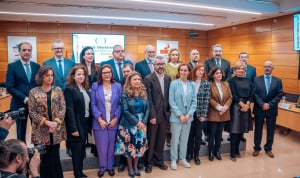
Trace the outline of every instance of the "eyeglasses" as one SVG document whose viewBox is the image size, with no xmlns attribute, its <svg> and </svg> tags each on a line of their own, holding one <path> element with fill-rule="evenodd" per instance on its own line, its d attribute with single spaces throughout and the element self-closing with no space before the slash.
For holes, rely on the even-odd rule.
<svg viewBox="0 0 300 178">
<path fill-rule="evenodd" d="M 111 74 L 111 71 L 107 72 L 102 72 L 102 75 Z"/>
<path fill-rule="evenodd" d="M 116 50 L 118 51 L 114 51 L 112 52 L 119 53 L 123 53 L 125 51 L 123 50 Z"/>
<path fill-rule="evenodd" d="M 165 63 L 157 63 L 153 65 L 161 66 L 165 66 Z"/>
<path fill-rule="evenodd" d="M 64 50 L 64 48 L 52 48 L 57 51 L 60 50 Z"/>
</svg>

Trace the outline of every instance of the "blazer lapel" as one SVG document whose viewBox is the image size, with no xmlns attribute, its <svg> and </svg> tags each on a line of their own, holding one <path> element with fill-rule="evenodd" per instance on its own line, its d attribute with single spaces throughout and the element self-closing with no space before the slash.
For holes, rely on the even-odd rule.
<svg viewBox="0 0 300 178">
<path fill-rule="evenodd" d="M 66 60 L 69 60 L 64 58 L 64 78 L 68 78 L 67 77 L 70 70 L 70 68 L 69 61 Z"/>
<path fill-rule="evenodd" d="M 103 85 L 98 85 L 98 90 L 100 98 L 100 100 L 105 107 L 105 103 L 104 90 Z"/>
<path fill-rule="evenodd" d="M 213 86 L 212 88 L 214 93 L 216 93 L 217 94 L 217 98 L 219 102 L 221 103 L 222 100 L 221 100 L 221 97 L 219 91 L 215 82 L 212 82 L 212 85 Z M 222 87 L 223 88 L 223 87 Z M 223 90 L 223 89 L 222 89 Z"/>
<path fill-rule="evenodd" d="M 113 104 L 112 101 L 113 102 L 116 96 L 116 91 L 117 93 L 116 88 L 114 84 L 111 84 L 111 90 L 112 94 L 111 98 L 111 106 Z"/>
<path fill-rule="evenodd" d="M 160 96 L 163 96 L 160 84 L 159 80 L 155 73 L 151 74 L 152 75 L 151 79 L 152 78 L 153 83 L 157 89 L 158 88 L 159 88 L 160 94 Z"/>
<path fill-rule="evenodd" d="M 29 81 L 28 81 L 26 72 L 25 71 L 25 70 L 21 61 L 21 59 L 20 59 L 17 64 L 17 65 L 19 69 L 15 70 L 18 71 L 19 71 L 23 74 L 20 76 L 24 76 L 25 78 L 25 82 L 26 80 L 29 84 L 31 82 Z M 31 79 L 33 78 L 32 76 Z"/>
</svg>

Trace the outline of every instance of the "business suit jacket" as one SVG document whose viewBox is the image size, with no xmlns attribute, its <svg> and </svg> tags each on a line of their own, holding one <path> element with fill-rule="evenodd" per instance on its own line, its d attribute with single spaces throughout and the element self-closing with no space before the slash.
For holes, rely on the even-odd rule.
<svg viewBox="0 0 300 178">
<path fill-rule="evenodd" d="M 162 119 L 166 119 L 169 120 L 170 113 L 169 100 L 169 89 L 171 81 L 171 78 L 166 75 L 164 75 L 164 94 L 163 96 L 159 80 L 155 72 L 152 73 L 145 78 L 144 83 L 147 89 L 148 99 L 149 97 L 150 115 L 149 119 L 156 118 L 156 123 L 160 123 Z"/>
<path fill-rule="evenodd" d="M 142 77 L 143 81 L 144 79 L 147 75 L 151 74 L 151 71 L 149 66 L 146 60 L 146 59 L 143 60 L 135 64 L 135 71 L 140 73 Z M 153 69 L 154 71 L 154 68 Z"/>
<path fill-rule="evenodd" d="M 111 59 L 110 59 L 106 61 L 101 62 L 100 66 L 102 66 L 106 64 L 110 65 L 112 68 L 114 76 L 114 81 L 119 82 L 117 83 L 121 83 L 122 78 L 121 80 L 120 76 L 118 76 L 117 69 L 118 66 L 115 66 L 115 63 L 113 58 Z M 131 61 L 124 59 L 123 64 L 123 65 L 128 63 L 132 65 L 133 65 Z M 122 72 L 121 70 L 120 72 Z"/>
<path fill-rule="evenodd" d="M 92 112 L 91 111 L 88 119 L 85 118 L 85 102 L 83 94 L 77 86 L 68 86 L 67 88 L 66 86 L 64 93 L 66 104 L 66 112 L 65 119 L 67 135 L 67 138 L 69 141 L 80 142 L 84 143 L 86 141 L 90 127 L 89 123 L 90 123 L 92 116 Z M 77 130 L 79 133 L 79 137 L 72 136 L 72 133 L 76 132 Z M 87 92 L 90 97 L 90 94 L 88 90 Z M 91 107 L 88 108 L 91 110 Z"/>
<path fill-rule="evenodd" d="M 197 92 L 197 102 L 196 113 L 198 120 L 201 117 L 205 117 L 206 121 L 207 119 L 207 114 L 209 105 L 210 95 L 210 83 L 207 81 L 201 81 L 201 83 Z"/>
<path fill-rule="evenodd" d="M 31 71 L 31 79 L 32 80 L 28 81 L 26 73 L 22 64 L 20 60 L 17 61 L 9 64 L 8 63 L 8 67 L 6 75 L 6 88 L 8 92 L 12 95 L 12 99 L 10 104 L 10 108 L 11 110 L 15 110 L 20 108 L 23 107 L 27 108 L 27 105 L 24 104 L 24 99 L 29 96 L 29 94 L 30 90 L 36 86 L 35 77 L 40 67 L 40 65 L 34 62 L 30 61 Z"/>
<path fill-rule="evenodd" d="M 70 71 L 73 67 L 75 64 L 72 60 L 65 58 L 64 59 L 64 74 L 63 78 L 60 77 L 58 67 L 54 56 L 53 58 L 52 58 L 48 60 L 43 63 L 43 66 L 48 65 L 46 66 L 51 66 L 53 68 L 55 80 L 55 86 L 57 86 L 61 88 L 63 90 L 65 89 L 67 81 L 67 77 Z"/>
<path fill-rule="evenodd" d="M 210 102 L 208 110 L 208 121 L 217 122 L 222 122 L 230 120 L 230 108 L 229 110 L 232 100 L 232 96 L 230 88 L 228 83 L 226 82 L 221 82 L 222 91 L 223 95 L 222 100 L 217 87 L 217 86 L 215 82 L 211 82 L 210 89 L 211 89 Z M 228 110 L 222 115 L 220 115 L 218 109 L 217 111 L 217 106 L 219 105 L 224 106 L 224 105 L 228 106 Z"/>
<path fill-rule="evenodd" d="M 98 118 L 101 116 L 104 121 L 107 121 L 106 114 L 105 104 L 105 100 L 103 84 L 99 84 L 98 82 L 94 82 L 92 85 L 91 97 L 91 101 L 92 111 L 94 117 L 93 122 L 93 130 L 101 130 L 101 126 L 98 122 Z M 111 105 L 110 120 L 112 120 L 115 116 L 118 120 L 118 123 L 120 118 L 121 112 L 121 108 L 120 101 L 121 97 L 122 89 L 120 84 L 115 82 L 116 83 L 111 83 L 111 90 L 112 94 L 111 99 Z M 116 130 L 118 129 L 118 125 L 117 123 L 113 128 L 109 128 L 112 130 Z"/>
<path fill-rule="evenodd" d="M 182 83 L 180 79 L 176 79 L 171 82 L 169 94 L 169 101 L 171 114 L 170 115 L 170 122 L 181 122 L 179 118 L 181 114 L 185 115 L 189 114 L 191 116 L 187 123 L 189 123 L 193 121 L 193 115 L 196 109 L 197 101 L 197 93 L 194 82 L 188 80 L 187 83 L 187 94 L 186 98 L 185 99 Z M 187 107 L 185 110 L 184 103 L 184 98 L 185 100 L 186 99 Z"/>
<path fill-rule="evenodd" d="M 252 83 L 253 85 L 254 79 L 255 77 L 256 79 L 256 68 L 248 64 L 247 65 L 246 76 L 245 77 L 249 79 Z M 232 67 L 231 69 L 231 74 L 235 73 L 234 72 L 234 70 Z"/>
<path fill-rule="evenodd" d="M 269 117 L 274 118 L 278 115 L 278 102 L 281 100 L 282 96 L 282 80 L 274 76 L 272 76 L 270 87 L 268 94 L 267 94 L 265 85 L 264 76 L 265 75 L 263 75 L 254 79 L 254 107 L 253 112 L 256 116 L 257 115 L 267 114 Z M 264 103 L 268 103 L 270 108 L 270 109 L 266 111 L 262 110 L 262 107 Z"/>
<path fill-rule="evenodd" d="M 28 104 L 30 117 L 32 118 L 32 140 L 31 138 L 33 144 L 37 144 L 50 145 L 50 138 L 49 127 L 45 125 L 46 120 L 49 120 L 48 109 L 47 98 L 47 94 L 43 90 L 41 86 L 36 87 L 30 91 Z M 51 93 L 51 107 L 52 121 L 56 121 L 59 125 L 58 129 L 53 134 L 53 144 L 58 144 L 66 139 L 65 120 L 64 122 L 66 108 L 64 96 L 62 90 L 58 87 L 53 87 Z"/>
<path fill-rule="evenodd" d="M 221 67 L 224 71 L 225 75 L 226 76 L 221 79 L 224 81 L 230 76 L 231 73 L 230 70 L 230 63 L 225 59 L 221 59 Z M 207 75 L 213 67 L 216 67 L 216 63 L 214 58 L 210 58 L 210 59 L 205 60 L 204 65 Z"/>
<path fill-rule="evenodd" d="M 129 97 L 127 93 L 124 90 L 121 97 L 121 100 L 122 118 L 120 124 L 120 125 L 124 127 L 129 129 L 133 127 L 134 126 L 136 126 L 139 121 L 139 118 L 135 117 L 133 113 L 135 107 L 134 102 L 136 99 L 135 97 L 131 96 Z M 149 112 L 150 112 L 148 96 L 146 100 L 141 100 L 143 101 L 144 109 L 144 116 L 141 121 L 143 123 L 147 126 L 147 124 L 149 116 Z"/>
</svg>

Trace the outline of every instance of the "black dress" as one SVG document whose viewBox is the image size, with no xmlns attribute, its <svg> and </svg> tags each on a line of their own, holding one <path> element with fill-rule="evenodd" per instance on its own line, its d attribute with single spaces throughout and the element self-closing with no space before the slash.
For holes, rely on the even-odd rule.
<svg viewBox="0 0 300 178">
<path fill-rule="evenodd" d="M 233 99 L 230 110 L 230 120 L 225 129 L 227 131 L 231 133 L 238 134 L 247 132 L 251 130 L 253 130 L 250 108 L 247 112 L 242 112 L 240 107 L 238 103 L 241 101 L 244 103 L 247 103 L 247 101 L 251 102 L 253 95 L 253 90 L 251 82 L 248 78 L 244 77 L 236 77 L 236 76 L 229 79 L 229 82 L 233 98 Z"/>
</svg>

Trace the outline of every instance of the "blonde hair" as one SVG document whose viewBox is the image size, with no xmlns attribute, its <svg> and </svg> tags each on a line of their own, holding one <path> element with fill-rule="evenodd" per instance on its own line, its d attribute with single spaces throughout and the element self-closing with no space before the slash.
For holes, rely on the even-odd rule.
<svg viewBox="0 0 300 178">
<path fill-rule="evenodd" d="M 142 96 L 140 97 L 144 100 L 148 99 L 147 98 L 146 88 L 142 82 L 142 78 L 140 74 L 141 73 L 135 72 L 132 73 L 128 76 L 124 85 L 124 90 L 128 95 L 128 97 L 132 97 L 131 96 L 135 97 Z M 132 87 L 131 85 L 131 81 L 132 77 L 136 76 L 137 74 L 140 77 L 141 81 L 140 87 L 137 90 Z"/>
<path fill-rule="evenodd" d="M 181 61 L 181 54 L 179 50 L 180 49 L 174 48 L 173 48 L 169 50 L 168 55 L 168 64 L 171 60 L 171 54 L 173 51 L 177 51 L 178 53 L 178 59 L 177 63 L 180 63 Z"/>
</svg>

